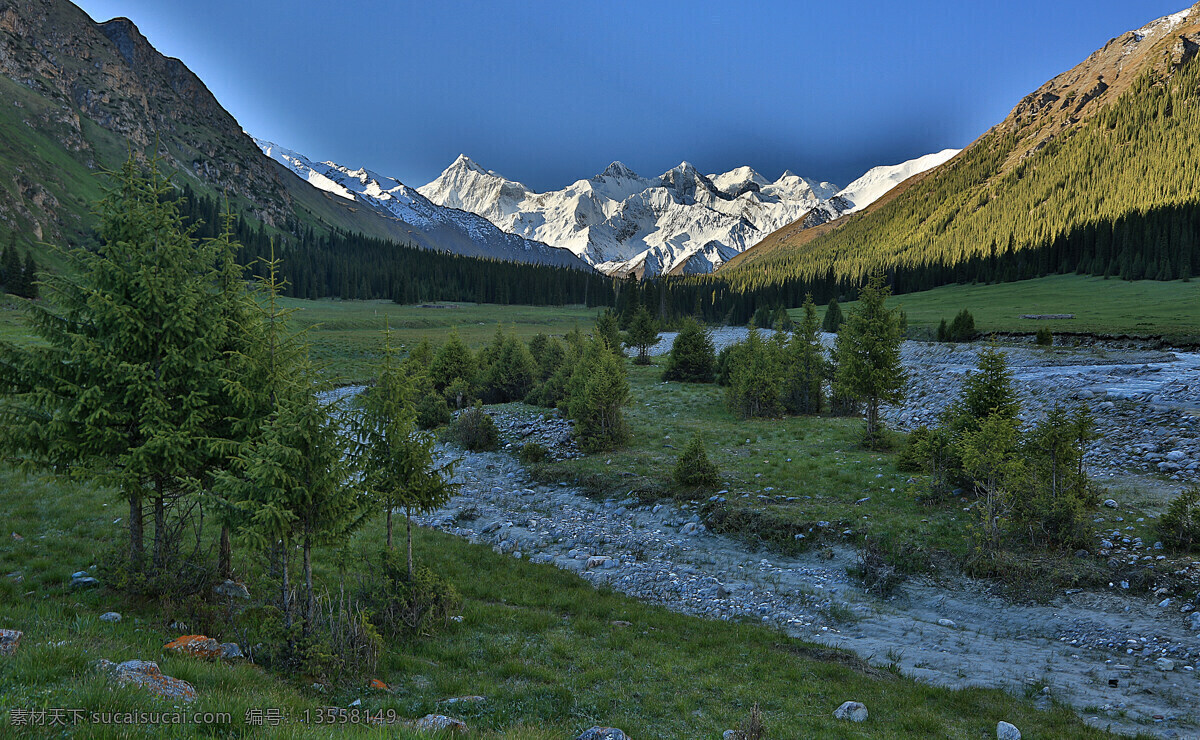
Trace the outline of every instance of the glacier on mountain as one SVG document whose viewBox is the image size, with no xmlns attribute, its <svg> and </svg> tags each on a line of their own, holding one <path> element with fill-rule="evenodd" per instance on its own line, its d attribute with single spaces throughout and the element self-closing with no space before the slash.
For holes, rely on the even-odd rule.
<svg viewBox="0 0 1200 740">
<path fill-rule="evenodd" d="M 481 166 L 462 154 L 437 179 L 416 190 L 433 203 L 479 214 L 506 232 L 570 250 L 603 272 L 619 276 L 707 273 L 783 226 L 808 217 L 818 224 L 865 207 L 903 179 L 943 162 L 958 151 L 948 150 L 894 166 L 873 169 L 846 189 L 786 171 L 773 182 L 745 165 L 721 174 L 703 174 L 687 161 L 655 178 L 642 177 L 621 162 L 614 162 L 598 175 L 572 183 L 562 190 L 540 193 Z"/>
<path fill-rule="evenodd" d="M 588 269 L 588 265 L 568 250 L 538 242 L 501 230 L 485 217 L 451 204 L 445 206 L 433 203 L 419 192 L 394 179 L 364 168 L 354 169 L 328 161 L 315 162 L 297 152 L 258 138 L 253 139 L 264 153 L 318 189 L 374 210 L 387 217 L 399 220 L 414 228 L 409 232 L 416 246 L 475 256 L 557 265 Z"/>
</svg>

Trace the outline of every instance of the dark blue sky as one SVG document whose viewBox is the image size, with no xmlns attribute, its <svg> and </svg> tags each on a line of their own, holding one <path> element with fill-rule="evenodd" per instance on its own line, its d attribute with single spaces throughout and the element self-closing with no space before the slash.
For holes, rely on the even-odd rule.
<svg viewBox="0 0 1200 740">
<path fill-rule="evenodd" d="M 1188 6 L 1188 0 L 1082 0 L 783 2 L 530 1 L 256 0 L 77 0 L 95 20 L 129 16 L 161 52 L 183 59 L 248 131 L 317 158 L 370 167 L 417 187 L 431 180 L 462 151 L 483 165 L 539 190 L 555 189 L 598 172 L 616 158 L 644 175 L 656 175 L 686 159 L 708 173 L 748 164 L 773 180 L 785 169 L 844 185 L 874 164 L 889 164 L 948 147 L 963 147 L 1003 117 L 1020 98 L 1122 32 Z"/>
</svg>

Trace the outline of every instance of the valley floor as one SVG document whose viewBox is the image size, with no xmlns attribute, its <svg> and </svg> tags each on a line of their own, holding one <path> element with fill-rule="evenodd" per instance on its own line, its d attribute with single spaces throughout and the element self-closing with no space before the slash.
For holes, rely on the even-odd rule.
<svg viewBox="0 0 1200 740">
<path fill-rule="evenodd" d="M 1200 706 L 1200 649 L 1178 608 L 1156 606 L 1157 598 L 1069 590 L 1045 604 L 1016 604 L 966 580 L 909 579 L 896 597 L 883 601 L 864 592 L 845 572 L 855 564 L 852 550 L 846 546 L 792 556 L 754 550 L 742 542 L 706 531 L 694 505 L 667 503 L 642 504 L 632 498 L 601 501 L 572 486 L 535 483 L 510 455 L 445 449 L 444 455 L 460 457 L 461 493 L 441 510 L 421 519 L 423 523 L 511 555 L 577 572 L 587 580 L 685 613 L 719 619 L 752 617 L 803 639 L 850 650 L 878 666 L 892 666 L 916 678 L 949 687 L 1001 687 L 1048 702 L 1052 699 L 1072 705 L 1092 725 L 1122 732 L 1140 731 L 1167 737 L 1200 732 L 1196 707 Z"/>
</svg>

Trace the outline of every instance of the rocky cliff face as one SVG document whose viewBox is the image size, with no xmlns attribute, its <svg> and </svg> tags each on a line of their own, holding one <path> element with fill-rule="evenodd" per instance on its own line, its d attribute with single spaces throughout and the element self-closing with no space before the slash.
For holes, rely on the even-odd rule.
<svg viewBox="0 0 1200 740">
<path fill-rule="evenodd" d="M 125 154 L 97 135 L 91 124 L 119 138 L 140 157 L 157 152 L 168 168 L 190 174 L 214 189 L 245 199 L 256 217 L 269 224 L 281 223 L 290 209 L 289 198 L 270 164 L 204 85 L 180 60 L 163 56 L 154 49 L 131 21 L 122 17 L 103 23 L 93 22 L 82 10 L 63 0 L 0 0 L 0 74 L 39 97 L 38 105 L 26 105 L 18 98 L 4 103 L 17 122 L 58 143 L 88 170 L 113 165 L 112 159 Z M 36 221 L 38 233 L 48 226 L 52 232 L 60 216 L 43 196 L 41 204 L 28 197 L 11 209 Z M 18 162 L 0 161 L 0 179 L 39 180 Z"/>
</svg>

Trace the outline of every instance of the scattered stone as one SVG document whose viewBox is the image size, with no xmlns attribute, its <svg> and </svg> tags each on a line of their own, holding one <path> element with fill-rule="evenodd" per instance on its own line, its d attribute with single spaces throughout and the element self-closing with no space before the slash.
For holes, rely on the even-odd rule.
<svg viewBox="0 0 1200 740">
<path fill-rule="evenodd" d="M 250 596 L 248 589 L 244 584 L 228 579 L 214 587 L 213 590 L 218 596 L 248 600 Z"/>
<path fill-rule="evenodd" d="M 122 617 L 120 613 L 114 611 L 110 611 L 99 616 L 100 621 L 116 623 L 121 621 Z"/>
<path fill-rule="evenodd" d="M 585 731 L 576 738 L 576 740 L 629 740 L 628 736 L 621 730 L 617 728 L 595 726 Z"/>
<path fill-rule="evenodd" d="M 473 704 L 485 702 L 486 698 L 482 696 L 474 695 L 468 695 L 470 696 L 465 696 L 449 698 L 441 701 L 439 704 L 451 705 L 466 704 Z"/>
<path fill-rule="evenodd" d="M 150 661 L 132 660 L 117 664 L 103 659 L 98 662 L 97 667 L 108 675 L 110 681 L 119 685 L 133 685 L 143 688 L 160 697 L 187 702 L 194 701 L 197 696 L 195 688 L 188 682 L 162 674 L 156 662 Z"/>
<path fill-rule="evenodd" d="M 957 624 L 952 620 L 945 618 L 941 618 L 937 620 L 937 624 L 944 627 L 952 628 L 956 628 Z"/>
<path fill-rule="evenodd" d="M 1200 611 L 1191 614 L 1190 619 L 1190 628 L 1195 631 L 1200 631 Z"/>
<path fill-rule="evenodd" d="M 834 717 L 838 719 L 856 722 L 862 722 L 866 720 L 868 716 L 867 708 L 862 703 L 854 701 L 846 701 L 835 710 Z"/>
<path fill-rule="evenodd" d="M 617 627 L 629 627 L 633 625 L 630 622 L 622 620 L 613 620 L 610 624 Z"/>
<path fill-rule="evenodd" d="M 997 740 L 1021 740 L 1022 736 L 1018 728 L 1011 724 L 1005 721 L 1000 721 L 997 726 L 996 733 Z"/>
<path fill-rule="evenodd" d="M 1103 506 L 1112 509 L 1117 509 L 1119 505 L 1115 500 L 1110 498 L 1103 501 Z"/>
<path fill-rule="evenodd" d="M 469 731 L 466 723 L 461 720 L 439 714 L 428 714 L 413 723 L 413 728 L 418 731 L 433 732 L 445 731 L 454 734 L 465 734 Z"/>
<path fill-rule="evenodd" d="M 214 639 L 201 635 L 184 635 L 164 645 L 164 649 L 205 659 L 214 659 L 222 656 L 224 647 Z"/>
<path fill-rule="evenodd" d="M 1154 664 L 1157 669 L 1163 672 L 1169 672 L 1174 670 L 1175 666 L 1174 661 L 1168 658 L 1162 657 L 1155 660 Z"/>
<path fill-rule="evenodd" d="M 0 629 L 0 656 L 11 656 L 15 654 L 19 646 L 21 638 L 23 634 L 21 631 L 6 629 Z"/>
<path fill-rule="evenodd" d="M 72 574 L 70 585 L 74 588 L 87 588 L 99 585 L 99 581 L 87 573 L 87 571 L 80 571 Z"/>
<path fill-rule="evenodd" d="M 741 734 L 737 730 L 729 729 L 724 731 L 722 736 L 722 740 L 741 740 Z"/>
<path fill-rule="evenodd" d="M 232 643 L 221 643 L 220 646 L 221 651 L 220 656 L 222 659 L 229 660 L 242 659 L 245 657 L 239 645 L 231 642 Z"/>
<path fill-rule="evenodd" d="M 24 537 L 19 534 L 15 532 L 12 532 L 11 536 L 13 540 L 19 542 L 24 540 Z"/>
</svg>

